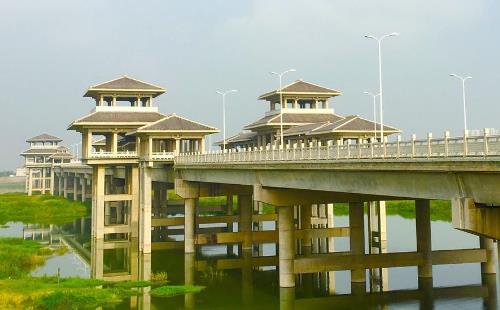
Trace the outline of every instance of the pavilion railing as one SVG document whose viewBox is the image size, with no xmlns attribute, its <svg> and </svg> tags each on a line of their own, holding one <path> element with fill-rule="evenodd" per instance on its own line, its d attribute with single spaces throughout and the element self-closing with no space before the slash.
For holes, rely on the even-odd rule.
<svg viewBox="0 0 500 310">
<path fill-rule="evenodd" d="M 150 157 L 151 160 L 160 160 L 158 161 L 167 160 L 174 160 L 174 152 L 168 152 L 162 151 L 164 152 L 153 152 Z"/>
<path fill-rule="evenodd" d="M 135 158 L 138 156 L 136 151 L 130 151 L 126 150 L 128 151 L 107 152 L 105 151 L 93 152 L 90 154 L 90 158 Z"/>
<path fill-rule="evenodd" d="M 218 163 L 243 162 L 295 161 L 322 160 L 345 160 L 368 159 L 409 159 L 460 158 L 485 157 L 500 156 L 500 134 L 490 135 L 486 128 L 482 136 L 470 136 L 466 134 L 461 137 L 450 137 L 447 131 L 443 138 L 436 139 L 430 134 L 424 139 L 416 139 L 415 135 L 408 141 L 401 141 L 400 135 L 395 142 L 385 142 L 357 144 L 340 144 L 339 140 L 335 145 L 331 141 L 325 146 L 318 142 L 315 146 L 311 143 L 307 146 L 303 143 L 299 145 L 295 144 L 292 146 L 288 145 L 284 148 L 273 146 L 255 148 L 209 152 L 205 153 L 185 153 L 177 155 L 175 159 L 175 164 Z"/>
</svg>

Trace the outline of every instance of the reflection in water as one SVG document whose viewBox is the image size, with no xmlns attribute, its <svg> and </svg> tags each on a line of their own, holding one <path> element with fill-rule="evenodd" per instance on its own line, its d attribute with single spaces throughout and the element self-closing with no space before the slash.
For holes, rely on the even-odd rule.
<svg viewBox="0 0 500 310">
<path fill-rule="evenodd" d="M 410 268 L 395 268 L 391 270 L 367 271 L 367 284 L 351 285 L 347 272 L 342 271 L 305 274 L 297 275 L 296 288 L 278 288 L 278 274 L 275 268 L 265 268 L 277 264 L 274 245 L 267 247 L 256 247 L 252 250 L 242 251 L 241 247 L 221 245 L 201 249 L 195 254 L 184 254 L 182 249 L 153 251 L 152 255 L 144 255 L 138 252 L 138 241 L 113 241 L 93 240 L 91 244 L 91 254 L 92 276 L 112 281 L 121 280 L 147 280 L 151 278 L 151 272 L 167 272 L 169 284 L 206 285 L 204 292 L 169 298 L 152 298 L 149 294 L 150 288 L 141 289 L 141 295 L 132 297 L 119 306 L 124 309 L 208 308 L 281 309 L 363 309 L 367 308 L 386 309 L 410 309 L 455 308 L 457 304 L 465 308 L 497 309 L 497 298 L 496 275 L 482 275 L 480 284 L 451 287 L 433 287 L 433 279 L 418 280 L 418 287 L 414 289 L 397 290 L 401 279 L 401 270 Z M 319 252 L 330 252 L 334 245 L 328 240 L 319 240 L 314 247 Z M 84 241 L 86 237 L 78 236 L 79 232 L 86 230 L 77 225 L 71 238 Z M 334 246 L 341 250 L 344 246 L 342 241 Z M 387 281 L 391 281 L 391 291 L 387 290 Z M 472 269 L 477 277 L 480 268 Z M 464 272 L 464 277 L 470 277 L 471 273 Z M 336 286 L 342 288 L 336 291 Z"/>
</svg>

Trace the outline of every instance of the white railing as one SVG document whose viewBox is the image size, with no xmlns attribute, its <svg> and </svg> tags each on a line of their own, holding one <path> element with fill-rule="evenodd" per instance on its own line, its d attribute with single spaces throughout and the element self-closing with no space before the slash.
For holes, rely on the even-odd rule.
<svg viewBox="0 0 500 310">
<path fill-rule="evenodd" d="M 102 151 L 98 152 L 93 152 L 90 154 L 90 158 L 136 158 L 137 156 L 137 152 L 133 151 L 127 151 L 109 152 Z"/>
<path fill-rule="evenodd" d="M 325 147 L 318 143 L 314 146 L 311 142 L 309 146 L 295 144 L 291 146 L 287 145 L 284 149 L 273 146 L 247 149 L 209 152 L 204 154 L 198 153 L 190 153 L 180 154 L 175 157 L 175 164 L 217 163 L 238 162 L 296 161 L 313 160 L 346 160 L 369 159 L 402 159 L 461 158 L 484 157 L 500 156 L 500 135 L 489 136 L 489 131 L 485 130 L 483 136 L 467 136 L 450 138 L 446 132 L 444 138 L 435 139 L 428 133 L 427 139 L 417 140 L 415 134 L 410 141 L 401 141 L 400 137 L 394 142 L 355 144 L 334 144 L 330 142 Z"/>
<path fill-rule="evenodd" d="M 174 158 L 174 152 L 153 152 L 150 157 L 151 160 L 173 160 Z"/>
</svg>

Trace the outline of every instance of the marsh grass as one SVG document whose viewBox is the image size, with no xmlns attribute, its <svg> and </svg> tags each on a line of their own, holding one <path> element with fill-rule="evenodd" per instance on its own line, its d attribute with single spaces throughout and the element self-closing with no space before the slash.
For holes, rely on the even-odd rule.
<svg viewBox="0 0 500 310">
<path fill-rule="evenodd" d="M 77 218 L 86 216 L 88 213 L 88 207 L 83 203 L 74 201 L 70 201 L 62 197 L 47 195 L 28 196 L 22 193 L 9 193 L 5 194 L 0 194 L 0 224 L 5 224 L 8 222 L 17 222 L 43 224 L 63 224 L 71 221 Z"/>
<path fill-rule="evenodd" d="M 197 293 L 202 291 L 202 290 L 206 288 L 202 286 L 190 285 L 170 285 L 166 286 L 163 286 L 155 288 L 151 290 L 150 295 L 153 297 L 173 297 L 173 296 L 185 294 L 190 293 Z"/>
</svg>

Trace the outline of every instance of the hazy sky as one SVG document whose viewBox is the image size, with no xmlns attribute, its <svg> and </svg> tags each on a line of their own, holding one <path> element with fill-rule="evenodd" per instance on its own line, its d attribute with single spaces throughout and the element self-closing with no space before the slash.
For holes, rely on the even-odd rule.
<svg viewBox="0 0 500 310">
<path fill-rule="evenodd" d="M 430 131 L 439 136 L 448 129 L 457 134 L 463 127 L 460 82 L 448 76 L 450 72 L 474 76 L 468 83 L 468 116 L 470 129 L 489 127 L 499 128 L 500 104 L 500 1 L 462 0 L 395 0 L 335 1 L 331 0 L 285 1 L 260 0 L 250 1 L 137 1 L 0 0 L 0 73 L 1 137 L 0 169 L 12 169 L 21 163 L 18 154 L 26 148 L 25 139 L 44 132 L 62 137 L 67 145 L 79 142 L 81 136 L 65 130 L 71 121 L 88 113 L 93 107 L 93 101 L 81 96 L 89 86 L 115 78 L 124 74 L 165 87 L 168 92 L 155 100 L 163 113 L 173 112 L 221 128 L 221 102 L 214 90 L 237 88 L 239 93 L 228 97 L 227 121 L 228 135 L 238 132 L 241 127 L 262 116 L 269 106 L 255 97 L 278 86 L 278 80 L 267 72 L 294 68 L 298 70 L 285 78 L 286 83 L 300 78 L 342 91 L 343 95 L 330 101 L 338 113 L 372 117 L 372 101 L 363 91 L 378 91 L 378 81 L 376 41 L 363 38 L 364 33 L 378 35 L 396 31 L 402 35 L 384 42 L 383 51 L 385 122 L 403 129 L 403 139 L 414 133 L 421 137 Z"/>
</svg>

